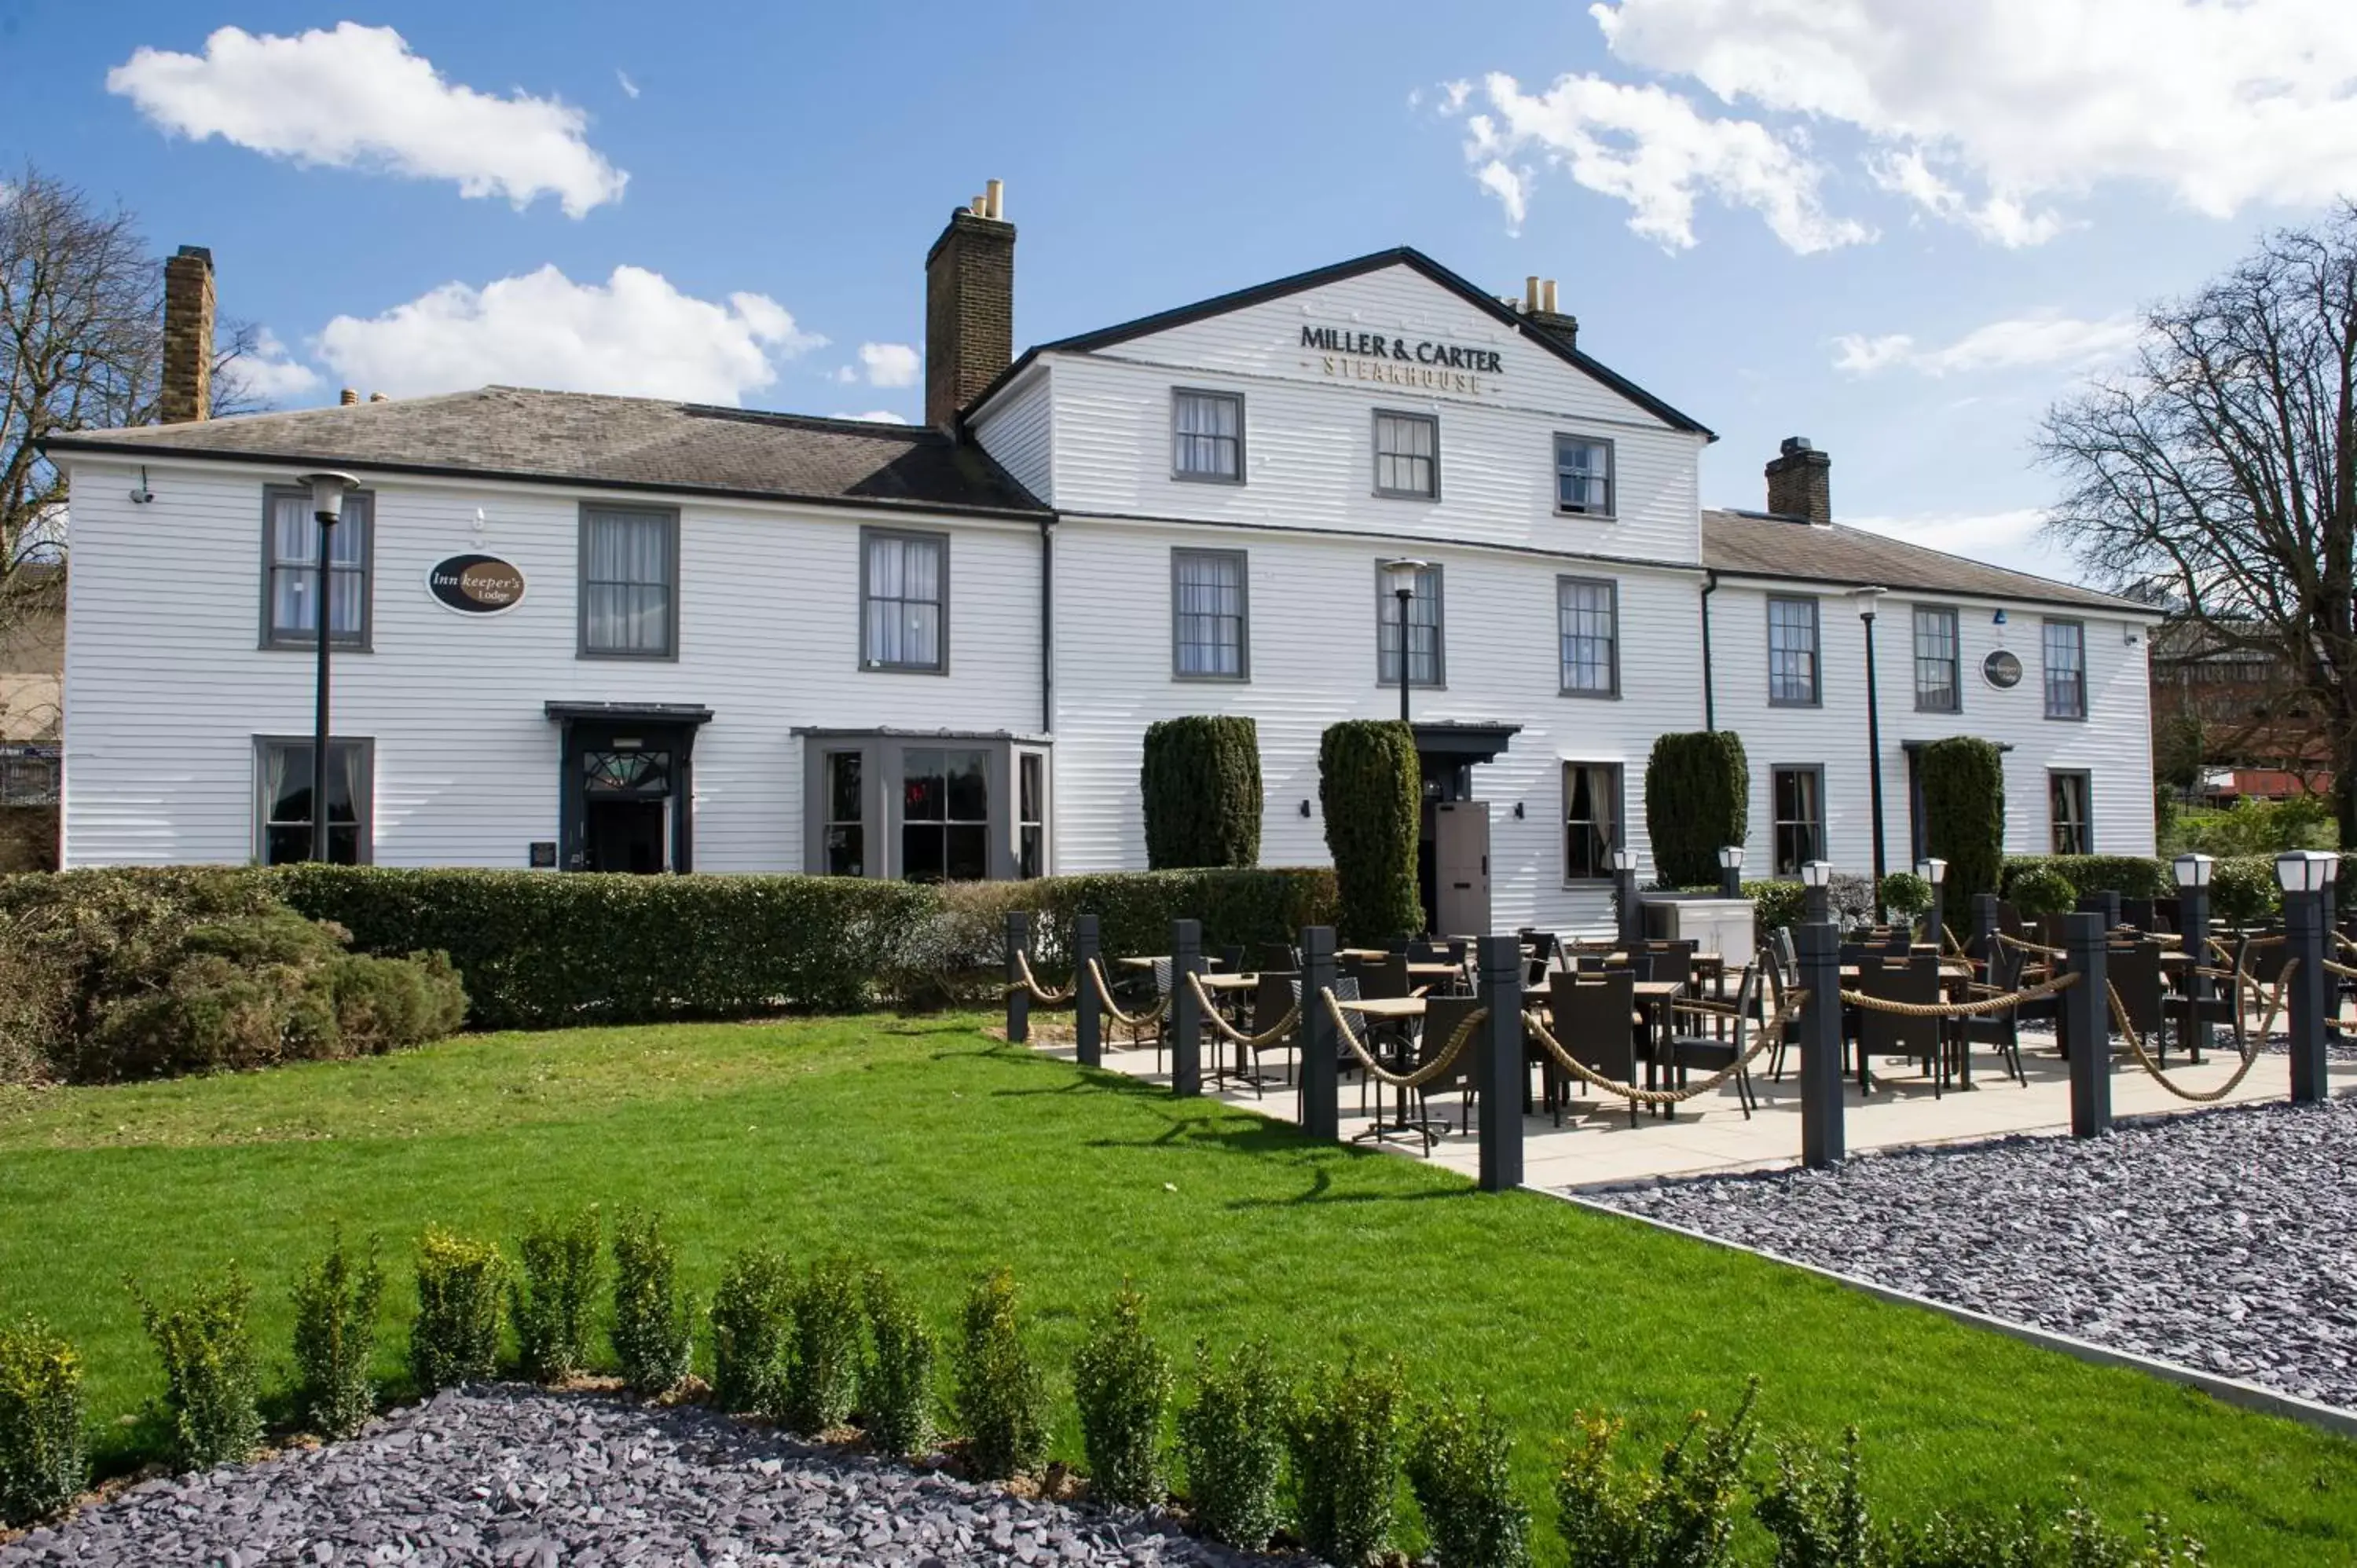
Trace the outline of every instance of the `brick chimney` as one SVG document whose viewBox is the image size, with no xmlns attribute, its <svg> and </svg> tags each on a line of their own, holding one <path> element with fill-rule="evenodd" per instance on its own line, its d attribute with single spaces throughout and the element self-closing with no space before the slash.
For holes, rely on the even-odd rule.
<svg viewBox="0 0 2357 1568">
<path fill-rule="evenodd" d="M 1829 480 L 1830 455 L 1814 449 L 1807 437 L 1794 436 L 1782 440 L 1778 456 L 1768 463 L 1764 470 L 1768 484 L 1767 510 L 1820 525 L 1832 523 Z"/>
<path fill-rule="evenodd" d="M 1016 229 L 1003 218 L 1003 186 L 992 178 L 985 194 L 954 213 L 926 257 L 926 421 L 946 430 L 954 424 L 958 413 L 1012 361 L 1012 274 Z"/>
<path fill-rule="evenodd" d="M 1557 310 L 1556 280 L 1533 275 L 1527 277 L 1523 316 L 1527 322 L 1558 338 L 1567 347 L 1576 348 L 1578 325 L 1577 317 Z"/>
<path fill-rule="evenodd" d="M 202 422 L 210 416 L 210 386 L 216 313 L 215 285 L 211 255 L 207 248 L 184 245 L 166 262 L 162 367 L 158 410 L 162 424 Z"/>
</svg>

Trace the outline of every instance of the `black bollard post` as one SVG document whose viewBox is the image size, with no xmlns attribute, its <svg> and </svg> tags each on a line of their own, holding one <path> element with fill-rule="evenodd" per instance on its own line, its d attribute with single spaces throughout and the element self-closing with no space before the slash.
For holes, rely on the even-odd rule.
<svg viewBox="0 0 2357 1568">
<path fill-rule="evenodd" d="M 1074 964 L 1076 1060 L 1082 1067 L 1096 1068 L 1102 1065 L 1103 998 L 1099 995 L 1095 972 L 1101 944 L 1099 917 L 1090 913 L 1076 917 L 1071 940 L 1072 959 Z"/>
<path fill-rule="evenodd" d="M 1993 893 L 1979 893 L 1973 896 L 1971 906 L 1972 934 L 1967 955 L 1986 967 L 1995 957 L 1998 945 L 1999 918 L 1997 897 Z"/>
<path fill-rule="evenodd" d="M 1029 951 L 1031 915 L 1026 911 L 1009 911 L 1006 921 L 1006 1037 L 1010 1044 L 1028 1044 L 1029 1013 L 1031 999 L 1028 986 L 1023 983 L 1024 961 Z"/>
<path fill-rule="evenodd" d="M 1829 886 L 1822 885 L 1804 886 L 1803 924 L 1830 923 L 1833 919 Z"/>
<path fill-rule="evenodd" d="M 1795 949 L 1804 1004 L 1797 1020 L 1801 1076 L 1803 1161 L 1809 1168 L 1827 1168 L 1846 1159 L 1846 1149 L 1838 931 L 1830 921 L 1804 921 L 1795 932 Z"/>
<path fill-rule="evenodd" d="M 2212 1026 L 2204 1013 L 2213 994 L 2212 979 L 2199 972 L 2213 962 L 2206 942 L 2210 923 L 2208 887 L 2180 885 L 2179 892 L 2179 950 L 2190 960 L 2185 981 L 2190 1004 L 2187 1014 L 2191 1026 L 2189 1043 L 2192 1058 L 2198 1062 L 2212 1044 Z"/>
<path fill-rule="evenodd" d="M 1170 1050 L 1172 1092 L 1181 1098 L 1200 1094 L 1201 1019 L 1194 988 L 1187 977 L 1203 972 L 1200 923 L 1197 919 L 1175 919 L 1172 928 L 1170 1020 L 1172 1032 Z"/>
<path fill-rule="evenodd" d="M 1642 941 L 1642 914 L 1637 890 L 1637 875 L 1632 867 L 1615 871 L 1615 880 L 1619 908 L 1617 939 L 1624 950 L 1632 949 Z"/>
<path fill-rule="evenodd" d="M 2101 917 L 2105 932 L 2117 929 L 2121 923 L 2121 898 L 2117 890 L 2097 890 L 2082 895 L 2077 907 L 2079 911 L 2097 914 Z"/>
<path fill-rule="evenodd" d="M 2344 961 L 2335 940 L 2338 925 L 2336 903 L 2337 875 L 2327 878 L 2319 897 L 2320 940 L 2324 957 L 2337 961 Z M 2340 1024 L 2340 978 L 2328 974 L 2324 982 L 2325 993 L 2323 1028 L 2328 1043 L 2340 1041 L 2342 1037 Z"/>
<path fill-rule="evenodd" d="M 1515 935 L 1481 936 L 1479 942 L 1479 996 L 1488 1015 L 1472 1044 L 1478 1054 L 1474 1079 L 1479 1099 L 1480 1158 L 1478 1182 L 1481 1190 L 1498 1193 L 1521 1186 L 1523 1176 L 1523 1105 L 1527 1082 L 1523 1012 L 1523 967 L 1521 945 Z"/>
<path fill-rule="evenodd" d="M 2287 964 L 2297 963 L 2287 983 L 2292 1101 L 2313 1104 L 2327 1098 L 2328 1059 L 2325 1028 L 2326 999 L 2332 990 L 2322 964 L 2326 952 L 2321 894 L 2288 891 L 2283 896 Z"/>
<path fill-rule="evenodd" d="M 1925 939 L 1932 942 L 1940 954 L 1944 955 L 1947 950 L 1944 882 L 1932 883 L 1932 903 L 1928 913 L 1929 926 Z"/>
<path fill-rule="evenodd" d="M 2069 1050 L 2072 1135 L 2083 1138 L 2100 1135 L 2111 1130 L 2111 1021 L 2106 958 L 2108 934 L 2100 910 L 2081 910 L 2063 917 L 2065 959 L 2069 971 L 2081 978 L 2062 993 L 2061 1031 Z"/>
<path fill-rule="evenodd" d="M 1333 1021 L 1319 993 L 1334 984 L 1336 979 L 1335 932 L 1331 926 L 1303 927 L 1298 934 L 1303 970 L 1300 978 L 1300 1014 L 1296 1036 L 1298 1054 L 1299 1122 L 1304 1132 L 1313 1137 L 1329 1140 L 1339 1139 L 1339 1042 L 1335 1036 Z"/>
</svg>

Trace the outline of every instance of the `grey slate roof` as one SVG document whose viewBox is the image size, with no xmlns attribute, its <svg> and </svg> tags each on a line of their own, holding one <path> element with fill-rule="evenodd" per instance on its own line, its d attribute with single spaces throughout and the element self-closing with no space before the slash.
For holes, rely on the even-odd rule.
<svg viewBox="0 0 2357 1568">
<path fill-rule="evenodd" d="M 1704 566 L 1723 575 L 1786 579 L 2041 603 L 2158 617 L 2158 611 L 2130 600 L 1983 563 L 1838 523 L 1826 527 L 1770 513 L 1706 509 L 1702 513 Z"/>
<path fill-rule="evenodd" d="M 974 445 L 930 428 L 754 412 L 668 401 L 493 387 L 450 394 L 58 436 L 46 443 L 51 452 L 169 453 L 317 467 L 553 480 L 603 488 L 662 490 L 935 510 L 1047 515 L 1042 505 Z"/>
</svg>

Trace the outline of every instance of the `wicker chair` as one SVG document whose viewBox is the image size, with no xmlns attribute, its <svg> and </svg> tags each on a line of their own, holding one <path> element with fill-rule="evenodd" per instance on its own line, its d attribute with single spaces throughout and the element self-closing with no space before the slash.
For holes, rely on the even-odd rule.
<svg viewBox="0 0 2357 1568">
<path fill-rule="evenodd" d="M 1723 1037 L 1716 1027 L 1709 1033 L 1685 1032 L 1674 1028 L 1661 1048 L 1663 1071 L 1683 1088 L 1689 1068 L 1714 1073 L 1733 1066 L 1739 1103 L 1744 1118 L 1749 1121 L 1756 1100 L 1744 1062 L 1748 1045 L 1747 1036 L 1760 1001 L 1763 971 L 1769 966 L 1765 954 L 1747 971 L 1732 1009 L 1732 1037 Z M 1688 1003 L 1675 1004 L 1674 1015 L 1682 1019 L 1706 1018 L 1723 1023 L 1730 1015 L 1724 1006 Z M 1674 1120 L 1674 1105 L 1663 1108 Z"/>
<path fill-rule="evenodd" d="M 1633 1084 L 1639 1066 L 1632 975 L 1624 971 L 1594 975 L 1556 973 L 1551 977 L 1548 1006 L 1554 1036 L 1572 1058 L 1608 1079 Z M 1638 1101 L 1630 1101 L 1631 1125 L 1637 1124 Z"/>
</svg>

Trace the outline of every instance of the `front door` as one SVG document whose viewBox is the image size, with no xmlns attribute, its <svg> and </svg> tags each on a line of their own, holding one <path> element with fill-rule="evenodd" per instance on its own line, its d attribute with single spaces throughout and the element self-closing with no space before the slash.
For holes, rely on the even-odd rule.
<svg viewBox="0 0 2357 1568">
<path fill-rule="evenodd" d="M 646 875 L 667 870 L 668 800 L 659 799 L 592 797 L 585 803 L 585 869 Z"/>
<path fill-rule="evenodd" d="M 577 721 L 568 724 L 562 750 L 562 830 L 565 844 L 561 863 L 566 869 L 648 875 L 689 870 L 691 800 L 688 767 L 693 731 L 687 725 L 660 723 Z"/>
<path fill-rule="evenodd" d="M 1489 805 L 1486 801 L 1458 800 L 1437 803 L 1434 808 L 1433 855 L 1436 886 L 1436 934 L 1450 937 L 1484 935 L 1491 932 Z"/>
</svg>

